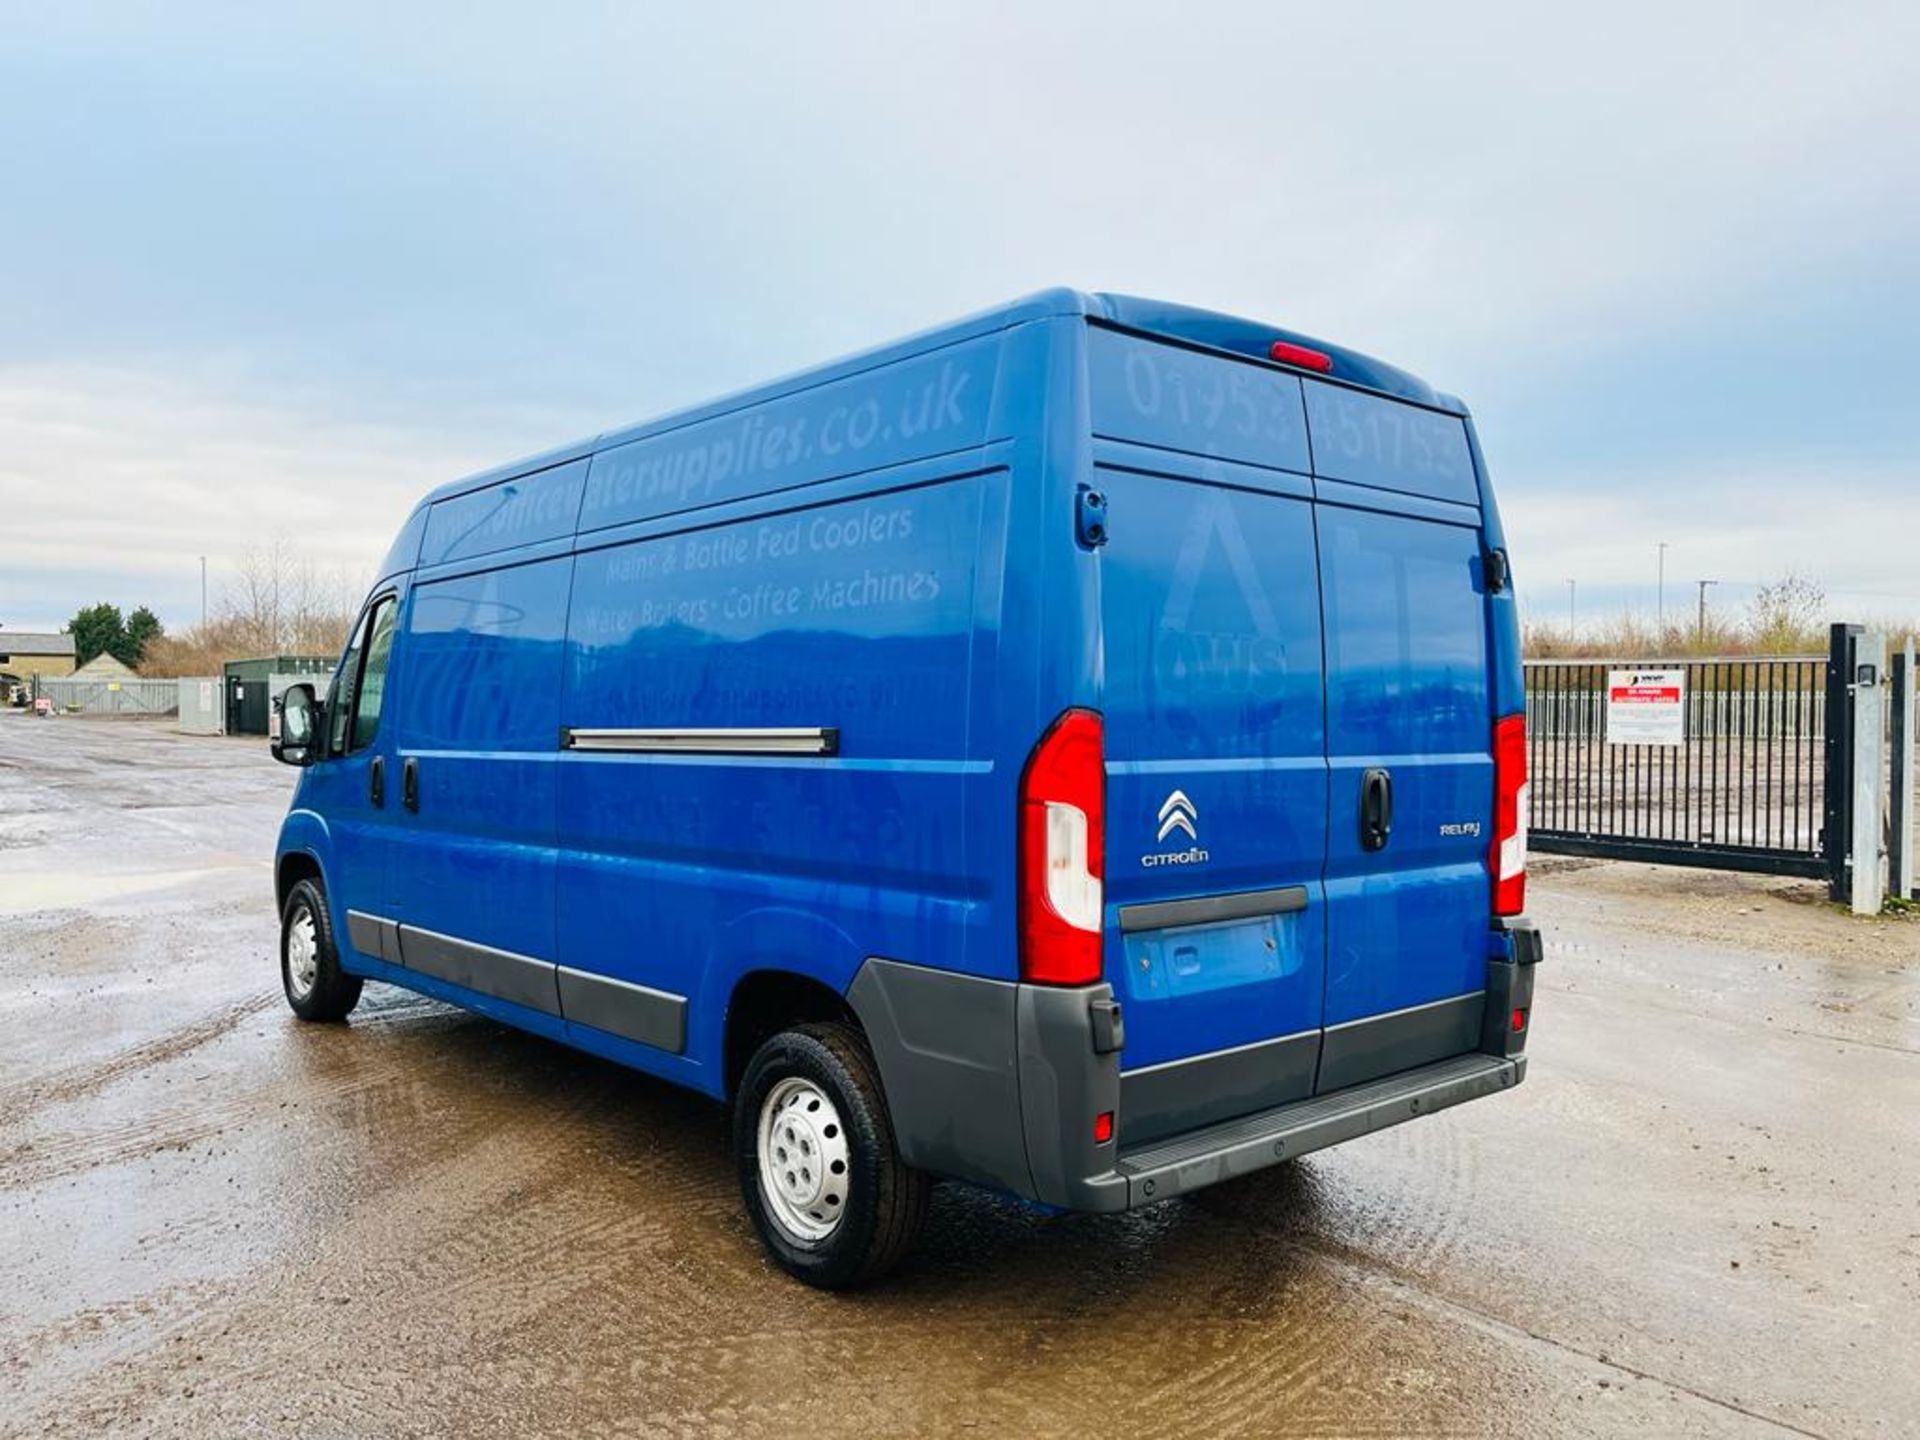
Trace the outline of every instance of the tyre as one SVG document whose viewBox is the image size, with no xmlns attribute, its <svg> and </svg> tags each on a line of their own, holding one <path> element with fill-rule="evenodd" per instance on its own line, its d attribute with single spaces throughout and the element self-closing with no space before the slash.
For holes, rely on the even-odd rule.
<svg viewBox="0 0 1920 1440">
<path fill-rule="evenodd" d="M 317 1022 L 336 1022 L 344 1019 L 358 1004 L 363 980 L 342 970 L 324 892 L 317 880 L 305 879 L 294 884 L 283 909 L 280 957 L 283 986 L 289 1005 L 300 1019 Z"/>
<path fill-rule="evenodd" d="M 926 1219 L 930 1181 L 899 1158 L 881 1085 L 869 1049 L 857 1028 L 841 1023 L 816 1023 L 780 1032 L 761 1045 L 749 1062 L 734 1103 L 734 1143 L 744 1201 L 761 1240 L 775 1261 L 796 1278 L 823 1288 L 848 1288 L 879 1278 L 907 1254 Z"/>
</svg>

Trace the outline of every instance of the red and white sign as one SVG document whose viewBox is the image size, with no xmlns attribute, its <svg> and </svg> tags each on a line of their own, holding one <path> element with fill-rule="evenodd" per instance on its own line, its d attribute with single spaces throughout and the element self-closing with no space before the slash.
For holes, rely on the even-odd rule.
<svg viewBox="0 0 1920 1440">
<path fill-rule="evenodd" d="M 1683 669 L 1617 670 L 1609 671 L 1606 712 L 1605 733 L 1608 744 L 1684 745 L 1685 673 Z"/>
</svg>

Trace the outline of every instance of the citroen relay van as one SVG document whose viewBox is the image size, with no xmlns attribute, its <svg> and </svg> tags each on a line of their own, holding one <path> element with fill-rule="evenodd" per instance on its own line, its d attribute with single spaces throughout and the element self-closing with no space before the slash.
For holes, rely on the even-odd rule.
<svg viewBox="0 0 1920 1440">
<path fill-rule="evenodd" d="M 1508 1088 L 1523 1078 L 1538 935 L 1522 916 L 1526 835 L 1522 674 L 1507 544 L 1466 407 L 1399 368 L 1271 325 L 1149 300 L 1057 290 L 697 408 L 444 485 L 416 508 L 387 556 L 328 690 L 290 689 L 274 749 L 303 770 L 277 849 L 283 987 L 302 1019 L 341 1021 L 370 980 L 404 986 L 729 1102 L 742 1198 L 772 1259 L 808 1283 L 843 1287 L 880 1275 L 910 1247 L 935 1178 L 973 1182 L 1052 1209 L 1123 1212 Z"/>
</svg>

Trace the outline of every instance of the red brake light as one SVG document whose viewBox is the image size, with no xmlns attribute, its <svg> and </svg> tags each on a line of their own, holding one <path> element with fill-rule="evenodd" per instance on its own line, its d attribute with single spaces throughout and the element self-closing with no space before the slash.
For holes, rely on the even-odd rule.
<svg viewBox="0 0 1920 1440">
<path fill-rule="evenodd" d="M 1281 363 L 1325 373 L 1331 371 L 1333 364 L 1331 355 L 1283 340 L 1275 340 L 1270 346 L 1270 355 L 1272 359 Z"/>
<path fill-rule="evenodd" d="M 1102 961 L 1104 845 L 1104 778 L 1103 728 L 1100 716 L 1091 710 L 1069 709 L 1057 719 L 1033 750 L 1021 782 L 1019 831 L 1019 954 L 1021 978 L 1029 982 L 1058 985 L 1092 984 L 1100 978 Z"/>
<path fill-rule="evenodd" d="M 1525 1030 L 1527 1021 L 1527 1011 L 1523 1008 L 1513 1008 L 1510 1019 L 1510 1028 L 1512 1033 L 1519 1034 Z"/>
<path fill-rule="evenodd" d="M 1520 914 L 1524 910 L 1528 827 L 1528 781 L 1524 716 L 1511 714 L 1496 720 L 1493 733 L 1494 789 L 1493 835 L 1488 860 L 1493 884 L 1493 914 L 1504 916 Z"/>
<path fill-rule="evenodd" d="M 1093 1138 L 1095 1144 L 1105 1144 L 1113 1138 L 1114 1128 L 1114 1112 L 1106 1111 L 1096 1116 L 1093 1129 Z"/>
</svg>

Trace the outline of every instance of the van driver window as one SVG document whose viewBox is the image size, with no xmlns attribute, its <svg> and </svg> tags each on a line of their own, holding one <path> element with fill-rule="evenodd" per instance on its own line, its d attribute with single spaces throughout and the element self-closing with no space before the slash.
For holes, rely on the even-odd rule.
<svg viewBox="0 0 1920 1440">
<path fill-rule="evenodd" d="M 394 634 L 397 606 L 391 596 L 379 602 L 372 614 L 371 631 L 356 699 L 350 750 L 359 750 L 372 743 L 378 728 L 384 695 L 385 683 Z"/>
<path fill-rule="evenodd" d="M 338 671 L 329 698 L 330 753 L 338 755 L 362 750 L 372 741 L 378 726 L 397 610 L 394 596 L 383 596 L 360 618 Z"/>
<path fill-rule="evenodd" d="M 371 615 L 370 611 L 362 616 L 355 628 L 343 658 L 337 670 L 327 698 L 327 716 L 329 732 L 328 754 L 345 754 L 349 722 L 352 712 L 361 655 L 364 649 L 367 630 Z"/>
</svg>

